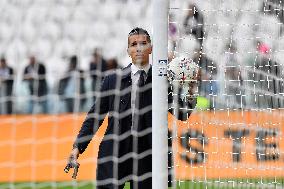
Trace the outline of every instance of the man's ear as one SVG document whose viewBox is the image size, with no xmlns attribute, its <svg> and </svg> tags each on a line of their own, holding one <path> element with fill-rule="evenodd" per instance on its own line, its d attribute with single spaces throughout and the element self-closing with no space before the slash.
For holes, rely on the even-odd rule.
<svg viewBox="0 0 284 189">
<path fill-rule="evenodd" d="M 149 49 L 149 54 L 152 54 L 152 44 Z"/>
<path fill-rule="evenodd" d="M 130 57 L 129 48 L 130 47 L 127 47 L 127 52 Z"/>
</svg>

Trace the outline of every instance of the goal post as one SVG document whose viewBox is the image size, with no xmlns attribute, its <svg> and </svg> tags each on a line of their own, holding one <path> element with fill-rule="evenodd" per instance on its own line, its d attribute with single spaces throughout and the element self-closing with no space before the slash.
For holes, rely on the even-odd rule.
<svg viewBox="0 0 284 189">
<path fill-rule="evenodd" d="M 168 188 L 168 137 L 167 116 L 168 104 L 167 100 L 168 96 L 167 79 L 168 48 L 168 22 L 169 0 L 153 0 L 153 10 L 152 14 L 153 20 L 153 63 L 152 86 L 152 152 L 152 183 L 153 189 L 164 188 Z"/>
</svg>

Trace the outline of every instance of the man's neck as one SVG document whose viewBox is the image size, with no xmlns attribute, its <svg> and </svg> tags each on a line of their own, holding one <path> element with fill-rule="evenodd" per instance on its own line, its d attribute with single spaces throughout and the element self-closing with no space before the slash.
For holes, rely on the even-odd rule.
<svg viewBox="0 0 284 189">
<path fill-rule="evenodd" d="M 149 63 L 145 64 L 142 64 L 144 65 L 138 64 L 132 64 L 140 70 L 143 70 L 141 69 L 145 70 L 149 68 L 150 66 L 150 64 Z"/>
<path fill-rule="evenodd" d="M 149 67 L 149 63 L 148 63 L 140 64 L 142 63 L 138 64 L 140 63 L 134 63 L 136 64 L 132 63 L 139 69 L 144 69 L 148 67 Z"/>
<path fill-rule="evenodd" d="M 132 62 L 131 68 L 131 72 L 134 74 L 139 70 L 144 70 L 147 74 L 150 68 L 150 64 L 147 64 L 143 66 L 140 65 L 138 68 L 137 64 L 133 64 Z"/>
</svg>

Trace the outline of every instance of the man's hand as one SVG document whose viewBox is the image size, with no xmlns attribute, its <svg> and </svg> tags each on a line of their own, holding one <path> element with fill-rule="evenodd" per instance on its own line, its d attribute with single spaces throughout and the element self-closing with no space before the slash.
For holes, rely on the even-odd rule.
<svg viewBox="0 0 284 189">
<path fill-rule="evenodd" d="M 67 174 L 69 172 L 70 168 L 74 168 L 74 171 L 72 177 L 74 179 L 76 179 L 78 171 L 80 165 L 77 161 L 77 160 L 79 156 L 79 152 L 78 148 L 74 148 L 71 153 L 68 159 L 68 161 L 66 167 L 65 166 L 64 170 Z"/>
</svg>

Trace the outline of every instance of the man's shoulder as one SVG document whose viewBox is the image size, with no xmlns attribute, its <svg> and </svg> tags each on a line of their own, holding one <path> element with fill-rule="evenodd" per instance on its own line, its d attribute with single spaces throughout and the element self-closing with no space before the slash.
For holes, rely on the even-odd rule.
<svg viewBox="0 0 284 189">
<path fill-rule="evenodd" d="M 10 73 L 13 72 L 13 68 L 9 66 L 8 65 L 8 69 Z"/>
<path fill-rule="evenodd" d="M 122 78 L 122 79 L 128 76 L 130 76 L 131 72 L 131 64 L 129 64 L 129 65 L 123 68 L 121 68 L 113 70 L 107 74 L 105 78 L 108 79 L 112 80 L 118 78 Z"/>
<path fill-rule="evenodd" d="M 45 64 L 42 62 L 38 62 L 39 67 L 45 67 Z"/>
<path fill-rule="evenodd" d="M 114 70 L 110 71 L 108 71 L 104 78 L 103 86 L 108 86 L 109 89 L 112 89 L 116 87 L 117 81 L 118 80 L 122 81 L 121 82 L 126 79 L 131 79 L 131 71 L 130 66 L 127 66 L 127 67 Z"/>
<path fill-rule="evenodd" d="M 123 75 L 127 75 L 131 74 L 131 64 L 128 64 L 127 66 L 121 69 L 121 71 Z"/>
</svg>

